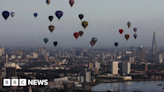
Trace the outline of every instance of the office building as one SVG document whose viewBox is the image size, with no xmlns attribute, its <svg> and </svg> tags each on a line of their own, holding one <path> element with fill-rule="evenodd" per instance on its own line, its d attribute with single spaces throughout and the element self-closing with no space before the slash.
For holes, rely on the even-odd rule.
<svg viewBox="0 0 164 92">
<path fill-rule="evenodd" d="M 146 50 L 143 49 L 141 44 L 140 46 L 139 44 L 138 57 L 139 62 L 140 61 L 143 60 L 141 61 L 145 60 L 146 56 Z"/>
<path fill-rule="evenodd" d="M 93 67 L 93 63 L 89 63 L 89 68 L 92 69 Z"/>
<path fill-rule="evenodd" d="M 163 62 L 163 54 L 159 54 L 159 60 L 158 58 L 160 64 L 161 63 Z"/>
<path fill-rule="evenodd" d="M 91 71 L 86 71 L 86 77 L 85 75 L 86 81 L 86 82 L 90 83 L 91 81 Z"/>
<path fill-rule="evenodd" d="M 1 47 L 0 49 L 0 56 L 4 55 L 3 54 L 3 51 Z"/>
<path fill-rule="evenodd" d="M 116 61 L 112 61 L 114 62 L 111 62 L 110 66 L 111 70 L 111 74 L 118 74 L 118 62 Z"/>
<path fill-rule="evenodd" d="M 133 45 L 131 48 L 131 53 L 132 51 L 131 56 L 133 56 L 135 55 L 135 50 Z"/>
<path fill-rule="evenodd" d="M 135 57 L 129 57 L 129 62 L 134 63 L 135 61 Z"/>
<path fill-rule="evenodd" d="M 37 57 L 38 59 L 38 54 L 34 52 L 33 54 L 32 52 L 32 57 L 36 59 Z"/>
<path fill-rule="evenodd" d="M 95 62 L 95 67 L 96 69 L 100 69 L 100 63 L 99 62 Z"/>
<path fill-rule="evenodd" d="M 122 69 L 123 75 L 129 75 L 131 67 L 131 63 L 127 62 L 123 62 L 122 65 Z"/>
<path fill-rule="evenodd" d="M 40 47 L 39 50 L 39 55 L 41 55 L 46 56 L 47 52 L 46 47 Z"/>
<path fill-rule="evenodd" d="M 157 62 L 157 49 L 156 40 L 155 33 L 154 31 L 153 35 L 152 48 L 152 62 Z"/>
<path fill-rule="evenodd" d="M 6 54 L 5 53 L 5 49 L 2 47 L 1 46 L 2 51 L 2 55 Z"/>
</svg>

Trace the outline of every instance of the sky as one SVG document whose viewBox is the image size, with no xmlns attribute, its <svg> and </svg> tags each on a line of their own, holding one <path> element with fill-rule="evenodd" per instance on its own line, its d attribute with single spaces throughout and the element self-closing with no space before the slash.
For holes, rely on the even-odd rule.
<svg viewBox="0 0 164 92">
<path fill-rule="evenodd" d="M 115 48 L 114 43 L 117 42 L 119 43 L 118 47 L 129 47 L 133 46 L 138 47 L 140 44 L 144 47 L 151 47 L 152 45 L 153 32 L 155 31 L 156 33 L 157 47 L 164 47 L 164 41 L 163 43 L 164 35 L 164 11 L 163 0 L 85 0 L 87 1 L 81 0 L 76 0 L 72 8 L 71 8 L 69 4 L 69 0 L 51 0 L 49 5 L 46 4 L 46 0 L 0 0 L 0 13 L 6 10 L 10 12 L 15 12 L 15 16 L 12 18 L 10 15 L 6 22 L 4 18 L 0 15 L 0 46 L 7 47 L 15 46 L 22 47 L 20 46 L 27 47 L 54 47 L 53 42 L 58 41 L 57 47 L 91 47 L 90 42 L 93 37 L 97 37 L 98 41 L 94 46 L 94 48 Z M 74 32 L 79 32 L 80 30 L 84 31 L 84 35 L 76 40 L 73 35 Z M 59 22 L 55 14 L 56 10 L 60 10 L 64 13 L 62 17 Z M 80 22 L 85 21 L 89 23 L 88 27 L 84 30 Z M 55 30 L 51 33 L 48 28 L 49 25 L 55 25 Z M 133 28 L 138 28 L 137 34 L 138 36 L 136 40 L 134 38 L 134 33 Z M 51 23 L 47 17 L 51 15 L 55 17 Z M 79 14 L 84 14 L 83 20 L 81 21 L 78 17 Z M 125 34 L 129 34 L 130 36 L 128 41 L 124 38 Z M 123 28 L 124 32 L 121 36 L 118 30 Z M 127 23 L 129 20 L 132 24 L 130 28 L 127 27 Z M 43 40 L 44 38 L 50 39 L 46 45 Z M 33 14 L 36 12 L 38 15 L 36 19 Z"/>
</svg>

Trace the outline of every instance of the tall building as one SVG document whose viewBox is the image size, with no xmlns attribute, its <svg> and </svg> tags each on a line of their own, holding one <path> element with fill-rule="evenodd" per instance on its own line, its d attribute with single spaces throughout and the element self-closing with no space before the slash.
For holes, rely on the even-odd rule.
<svg viewBox="0 0 164 92">
<path fill-rule="evenodd" d="M 129 62 L 134 63 L 135 61 L 135 57 L 129 57 Z"/>
<path fill-rule="evenodd" d="M 100 69 L 100 63 L 99 62 L 95 62 L 95 67 L 96 69 Z"/>
<path fill-rule="evenodd" d="M 39 54 L 42 55 L 46 56 L 47 52 L 46 47 L 40 47 L 39 50 Z"/>
<path fill-rule="evenodd" d="M 157 49 L 156 40 L 155 33 L 154 31 L 153 35 L 152 48 L 152 60 L 153 62 L 157 62 Z"/>
<path fill-rule="evenodd" d="M 85 75 L 86 81 L 87 82 L 89 82 L 87 83 L 91 82 L 91 71 L 86 71 L 86 77 Z"/>
<path fill-rule="evenodd" d="M 93 67 L 93 63 L 89 63 L 89 68 L 92 69 Z"/>
<path fill-rule="evenodd" d="M 131 67 L 131 64 L 128 62 L 123 62 L 122 65 L 122 71 L 124 75 L 129 75 Z"/>
<path fill-rule="evenodd" d="M 133 45 L 131 48 L 131 53 L 132 51 L 131 55 L 134 56 L 135 54 L 135 50 Z"/>
<path fill-rule="evenodd" d="M 5 49 L 2 47 L 1 46 L 2 51 L 2 55 L 6 54 L 5 53 Z"/>
<path fill-rule="evenodd" d="M 118 62 L 116 61 L 112 61 L 114 62 L 111 62 L 110 66 L 111 70 L 111 74 L 118 74 Z"/>
<path fill-rule="evenodd" d="M 163 54 L 159 54 L 159 59 L 158 57 L 159 63 L 161 63 L 163 62 Z"/>
<path fill-rule="evenodd" d="M 0 56 L 4 55 L 3 54 L 3 51 L 1 47 L 0 49 Z"/>
<path fill-rule="evenodd" d="M 139 45 L 138 56 L 138 61 L 144 61 L 146 57 L 146 50 L 143 49 L 142 46 L 143 45 Z"/>
<path fill-rule="evenodd" d="M 33 54 L 32 52 L 32 57 L 34 58 L 38 58 L 38 54 L 34 52 Z"/>
</svg>

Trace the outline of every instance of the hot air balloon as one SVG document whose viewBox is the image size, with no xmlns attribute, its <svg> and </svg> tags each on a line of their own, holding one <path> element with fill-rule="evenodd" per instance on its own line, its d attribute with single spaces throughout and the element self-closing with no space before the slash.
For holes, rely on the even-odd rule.
<svg viewBox="0 0 164 92">
<path fill-rule="evenodd" d="M 83 31 L 79 31 L 79 35 L 82 36 L 83 36 L 84 31 L 83 33 Z"/>
<path fill-rule="evenodd" d="M 53 16 L 49 16 L 48 19 L 49 17 L 50 23 L 53 19 Z"/>
<path fill-rule="evenodd" d="M 34 13 L 34 14 L 35 19 L 38 15 L 37 13 Z"/>
<path fill-rule="evenodd" d="M 54 43 L 55 48 L 57 46 L 58 42 L 56 40 Z"/>
<path fill-rule="evenodd" d="M 80 21 L 81 20 L 85 17 L 84 16 L 83 14 L 79 14 Z"/>
<path fill-rule="evenodd" d="M 50 0 L 46 0 L 47 6 L 50 2 Z"/>
<path fill-rule="evenodd" d="M 90 41 L 91 46 L 93 47 L 95 43 L 92 41 Z"/>
<path fill-rule="evenodd" d="M 55 28 L 52 24 L 51 26 L 50 24 L 49 29 L 51 32 L 52 33 Z"/>
<path fill-rule="evenodd" d="M 71 7 L 74 5 L 74 0 L 70 0 L 69 3 Z"/>
<path fill-rule="evenodd" d="M 137 30 L 137 28 L 132 29 L 134 30 L 135 33 Z"/>
<path fill-rule="evenodd" d="M 137 38 L 137 34 L 135 32 L 134 36 L 135 40 Z"/>
<path fill-rule="evenodd" d="M 84 29 L 88 26 L 88 22 L 87 21 L 83 21 L 82 24 L 82 25 L 84 28 Z"/>
<path fill-rule="evenodd" d="M 55 13 L 57 18 L 58 18 L 59 21 L 62 16 L 63 16 L 63 12 L 61 11 L 56 11 L 56 13 Z"/>
<path fill-rule="evenodd" d="M 123 33 L 123 29 L 121 29 L 119 31 L 121 35 Z"/>
<path fill-rule="evenodd" d="M 4 11 L 3 10 L 2 15 L 5 20 L 7 20 L 7 19 L 9 16 L 9 12 L 8 11 Z"/>
<path fill-rule="evenodd" d="M 131 25 L 131 22 L 128 22 L 127 25 L 129 29 Z"/>
<path fill-rule="evenodd" d="M 92 40 L 94 43 L 94 45 L 97 41 L 97 38 L 95 37 L 93 37 Z"/>
<path fill-rule="evenodd" d="M 44 38 L 44 42 L 47 43 L 48 42 L 48 38 Z"/>
<path fill-rule="evenodd" d="M 15 13 L 13 12 L 11 12 L 11 16 L 14 17 Z"/>
<path fill-rule="evenodd" d="M 131 35 L 127 34 L 125 36 L 126 40 L 128 40 L 130 36 Z"/>
<path fill-rule="evenodd" d="M 76 33 L 75 31 L 74 36 L 76 39 L 79 37 L 79 33 L 77 32 Z"/>
<path fill-rule="evenodd" d="M 117 47 L 118 46 L 118 42 L 116 42 L 113 44 Z"/>
</svg>

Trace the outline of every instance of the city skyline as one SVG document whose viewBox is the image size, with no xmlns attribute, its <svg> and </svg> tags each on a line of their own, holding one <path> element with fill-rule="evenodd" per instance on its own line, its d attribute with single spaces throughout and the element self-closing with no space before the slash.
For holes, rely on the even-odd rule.
<svg viewBox="0 0 164 92">
<path fill-rule="evenodd" d="M 82 0 L 75 1 L 75 5 L 71 8 L 68 1 L 52 1 L 48 6 L 44 0 L 40 1 L 35 1 L 30 0 L 26 1 L 17 0 L 12 3 L 8 0 L 4 1 L 0 1 L 0 10 L 1 14 L 4 10 L 11 12 L 15 12 L 15 16 L 13 18 L 10 16 L 5 23 L 5 21 L 1 15 L 0 20 L 0 26 L 1 30 L 0 43 L 2 47 L 22 47 L 20 46 L 27 47 L 54 47 L 53 41 L 58 41 L 57 47 L 87 47 L 91 48 L 90 41 L 92 37 L 97 37 L 98 39 L 97 43 L 95 44 L 93 48 L 115 48 L 114 42 L 118 42 L 119 44 L 117 48 L 128 47 L 132 46 L 137 47 L 142 44 L 143 47 L 151 47 L 152 43 L 153 32 L 155 31 L 156 33 L 157 48 L 164 47 L 162 39 L 164 39 L 162 30 L 164 27 L 163 25 L 164 23 L 163 13 L 161 12 L 164 8 L 161 2 L 164 2 L 161 0 L 157 1 L 149 0 L 147 4 L 146 1 L 129 1 L 131 0 L 123 1 L 110 1 L 106 0 L 102 2 L 103 1 L 96 0 L 93 2 L 89 1 L 85 2 Z M 83 21 L 88 21 L 89 23 L 88 27 L 84 30 L 78 17 L 78 14 L 82 14 L 81 13 L 85 15 Z M 81 30 L 84 31 L 83 37 L 79 37 L 77 40 L 73 37 L 73 33 Z M 64 14 L 60 21 L 57 20 L 55 13 L 58 10 L 62 10 Z M 50 32 L 47 27 L 50 25 L 54 25 L 55 29 L 52 34 Z M 138 36 L 136 41 L 133 36 L 135 32 L 133 30 L 134 27 L 138 28 L 137 34 Z M 52 22 L 49 21 L 47 17 L 51 15 L 55 16 Z M 124 36 L 127 33 L 131 35 L 127 42 Z M 49 41 L 46 45 L 43 41 L 44 38 L 49 38 Z M 129 20 L 132 24 L 130 29 L 128 29 L 127 24 Z M 122 28 L 124 31 L 122 35 L 117 31 Z M 36 18 L 32 15 L 36 12 L 38 13 L 38 17 Z"/>
</svg>

